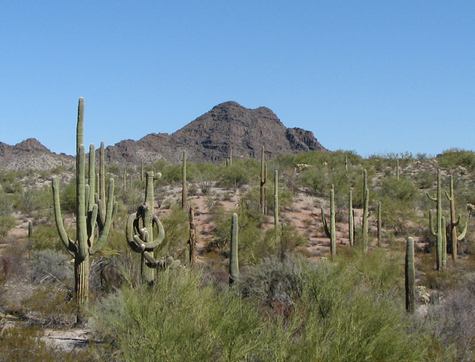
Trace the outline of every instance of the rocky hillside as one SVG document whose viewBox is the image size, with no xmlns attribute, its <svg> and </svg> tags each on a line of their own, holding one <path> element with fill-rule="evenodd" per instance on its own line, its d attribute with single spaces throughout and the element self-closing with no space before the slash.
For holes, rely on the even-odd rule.
<svg viewBox="0 0 475 362">
<path fill-rule="evenodd" d="M 136 163 L 142 161 L 147 163 L 162 159 L 172 162 L 176 162 L 180 159 L 182 150 L 186 150 L 189 158 L 192 162 L 222 161 L 227 158 L 231 150 L 234 158 L 240 158 L 259 157 L 261 146 L 265 146 L 268 157 L 289 153 L 313 150 L 325 150 L 311 132 L 298 128 L 287 128 L 271 110 L 265 107 L 250 109 L 244 107 L 235 102 L 226 102 L 216 106 L 181 129 L 170 135 L 162 133 L 150 134 L 137 141 L 131 140 L 124 140 L 107 147 L 107 157 L 109 161 L 121 163 L 125 162 Z M 12 146 L 0 142 L 0 167 L 12 170 L 25 169 L 36 169 L 40 170 L 51 169 L 64 164 L 71 164 L 73 160 L 71 156 L 53 153 L 35 139 L 31 138 Z"/>
<path fill-rule="evenodd" d="M 137 141 L 125 140 L 107 148 L 108 158 L 114 161 L 136 162 L 142 160 L 149 162 L 162 158 L 174 162 L 179 160 L 181 150 L 186 150 L 191 160 L 195 162 L 212 161 L 221 161 L 227 158 L 231 149 L 235 158 L 244 158 L 255 157 L 259 155 L 261 146 L 264 145 L 269 157 L 281 154 L 313 150 L 325 150 L 311 132 L 298 128 L 287 128 L 271 110 L 265 107 L 250 109 L 244 107 L 235 102 L 226 102 L 216 106 L 181 129 L 170 135 L 166 134 L 150 134 Z"/>
<path fill-rule="evenodd" d="M 73 157 L 63 154 L 57 154 L 52 152 L 37 140 L 32 137 L 12 146 L 4 143 L 0 142 L 0 168 L 11 170 L 23 170 L 27 169 L 46 170 L 54 168 L 59 166 L 72 164 L 74 160 Z"/>
</svg>

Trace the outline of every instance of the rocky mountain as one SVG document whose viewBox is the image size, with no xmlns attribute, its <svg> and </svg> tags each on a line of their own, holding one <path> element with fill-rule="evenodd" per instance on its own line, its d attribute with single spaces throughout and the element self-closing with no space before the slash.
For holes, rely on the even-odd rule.
<svg viewBox="0 0 475 362">
<path fill-rule="evenodd" d="M 287 128 L 269 108 L 261 107 L 254 109 L 248 109 L 235 102 L 226 102 L 216 106 L 181 129 L 171 134 L 160 133 L 147 135 L 139 140 L 124 140 L 107 147 L 106 154 L 109 161 L 123 163 L 137 163 L 143 161 L 147 163 L 162 159 L 177 163 L 181 157 L 181 150 L 187 150 L 188 159 L 194 162 L 217 161 L 224 161 L 228 156 L 231 150 L 235 159 L 240 158 L 259 157 L 261 146 L 265 146 L 267 156 L 272 157 L 282 154 L 314 150 L 319 151 L 325 151 L 324 147 L 317 141 L 312 132 L 297 128 Z M 53 153 L 35 139 L 31 138 L 12 146 L 0 142 L 0 168 L 13 169 L 35 169 L 44 170 L 54 168 L 61 165 L 71 165 L 74 157 Z"/>
<path fill-rule="evenodd" d="M 63 154 L 57 154 L 52 152 L 37 140 L 32 137 L 12 146 L 4 143 L 0 142 L 0 169 L 17 170 L 24 170 L 28 169 L 45 170 L 51 169 L 59 166 L 72 164 L 75 161 L 73 157 Z"/>
<path fill-rule="evenodd" d="M 248 109 L 235 102 L 226 102 L 216 106 L 181 129 L 170 135 L 161 133 L 157 134 L 150 134 L 137 141 L 125 140 L 107 148 L 108 159 L 114 161 L 141 162 L 139 161 L 150 162 L 162 158 L 175 163 L 180 159 L 182 150 L 186 150 L 190 160 L 195 162 L 214 161 L 222 161 L 227 158 L 232 148 L 233 158 L 240 158 L 259 157 L 261 146 L 264 145 L 268 156 L 272 157 L 282 154 L 313 150 L 324 151 L 324 147 L 317 141 L 312 132 L 297 128 L 287 128 L 269 108 L 261 107 L 254 109 Z"/>
</svg>

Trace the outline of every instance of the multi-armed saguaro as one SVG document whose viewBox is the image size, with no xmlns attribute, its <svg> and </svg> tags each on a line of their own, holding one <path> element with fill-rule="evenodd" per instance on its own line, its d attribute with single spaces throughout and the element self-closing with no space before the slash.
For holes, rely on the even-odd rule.
<svg viewBox="0 0 475 362">
<path fill-rule="evenodd" d="M 126 232 L 127 241 L 132 250 L 141 254 L 141 273 L 143 282 L 152 285 L 155 279 L 155 269 L 166 267 L 168 261 L 160 260 L 156 260 L 154 256 L 154 252 L 157 248 L 161 249 L 166 245 L 165 238 L 165 231 L 163 226 L 158 217 L 153 213 L 154 209 L 154 175 L 153 171 L 146 172 L 146 179 L 145 200 L 143 204 L 139 206 L 136 213 L 130 214 L 127 221 Z M 154 228 L 158 229 L 158 235 L 154 239 Z"/>
<path fill-rule="evenodd" d="M 430 230 L 433 235 L 437 237 L 436 246 L 436 269 L 441 271 L 442 267 L 443 237 L 443 233 L 445 232 L 444 227 L 442 220 L 442 200 L 441 183 L 441 179 L 440 168 L 437 171 L 437 191 L 435 197 L 430 196 L 427 192 L 426 194 L 429 199 L 436 203 L 436 225 L 433 224 L 432 212 L 430 209 L 429 216 L 429 224 Z"/>
<path fill-rule="evenodd" d="M 336 234 L 335 211 L 334 188 L 334 184 L 331 185 L 330 200 L 330 228 L 325 217 L 323 206 L 321 210 L 322 223 L 324 228 L 325 233 L 330 240 L 330 249 L 332 259 L 336 256 Z"/>
<path fill-rule="evenodd" d="M 468 217 L 462 232 L 457 236 L 457 227 L 460 223 L 460 214 L 457 218 L 456 212 L 453 176 L 451 174 L 450 179 L 450 194 L 446 192 L 445 194 L 450 203 L 450 222 L 448 226 L 450 233 L 450 242 L 451 246 L 452 258 L 454 262 L 457 257 L 458 249 L 458 241 L 462 241 L 465 237 L 467 231 L 468 223 Z"/>
<path fill-rule="evenodd" d="M 99 206 L 94 202 L 95 192 L 95 156 L 94 147 L 90 145 L 88 172 L 88 180 L 86 184 L 86 174 L 85 155 L 83 141 L 83 122 L 84 100 L 80 97 L 78 107 L 76 147 L 76 240 L 72 240 L 67 234 L 64 227 L 60 204 L 59 185 L 59 179 L 53 178 L 52 184 L 55 220 L 58 232 L 61 240 L 74 259 L 75 285 L 75 295 L 77 306 L 77 323 L 83 323 L 83 307 L 87 304 L 88 298 L 90 265 L 89 256 L 102 247 L 107 240 L 112 221 L 114 205 L 114 181 L 111 177 L 109 181 L 107 206 L 104 221 L 99 229 L 97 241 L 95 240 L 96 234 L 95 227 L 99 220 L 98 216 Z"/>
</svg>

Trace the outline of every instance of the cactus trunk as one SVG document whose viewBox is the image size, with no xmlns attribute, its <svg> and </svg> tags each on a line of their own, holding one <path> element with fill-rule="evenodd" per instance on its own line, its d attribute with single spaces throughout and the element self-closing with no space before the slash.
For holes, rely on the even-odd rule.
<svg viewBox="0 0 475 362">
<path fill-rule="evenodd" d="M 368 230 L 369 224 L 368 220 L 369 216 L 369 190 L 367 187 L 364 194 L 363 220 L 362 223 L 362 242 L 363 252 L 366 254 L 368 251 L 368 243 L 369 245 L 368 236 Z"/>
<path fill-rule="evenodd" d="M 229 268 L 229 284 L 231 285 L 236 282 L 239 278 L 239 273 L 238 250 L 238 245 L 239 241 L 238 237 L 239 229 L 238 220 L 238 216 L 235 212 L 232 216 L 231 239 L 230 247 Z"/>
<path fill-rule="evenodd" d="M 414 313 L 415 309 L 415 278 L 414 255 L 414 242 L 413 238 L 409 237 L 406 243 L 405 269 L 405 297 L 406 311 L 409 313 Z"/>
<path fill-rule="evenodd" d="M 265 150 L 263 145 L 261 149 L 261 150 L 260 183 L 260 209 L 262 214 L 265 215 L 266 213 L 266 185 L 267 173 L 265 159 Z"/>
<path fill-rule="evenodd" d="M 350 188 L 349 195 L 348 215 L 349 243 L 350 246 L 354 246 L 354 240 L 355 230 L 354 221 L 353 200 L 353 193 L 352 188 Z"/>
<path fill-rule="evenodd" d="M 430 211 L 429 216 L 430 220 L 429 221 L 430 228 L 433 235 L 436 236 L 436 270 L 442 270 L 442 252 L 443 234 L 445 231 L 442 224 L 442 200 L 441 185 L 441 181 L 440 168 L 437 171 L 437 189 L 436 196 L 432 197 L 428 194 L 426 194 L 429 199 L 436 203 L 436 221 L 435 230 L 432 220 L 432 214 Z"/>
</svg>

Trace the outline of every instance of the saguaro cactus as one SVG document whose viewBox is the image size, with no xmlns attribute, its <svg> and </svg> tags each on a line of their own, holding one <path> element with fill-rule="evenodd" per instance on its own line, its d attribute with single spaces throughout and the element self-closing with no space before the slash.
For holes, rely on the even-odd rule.
<svg viewBox="0 0 475 362">
<path fill-rule="evenodd" d="M 436 244 L 436 269 L 441 271 L 442 265 L 442 252 L 443 234 L 445 231 L 442 222 L 442 200 L 441 185 L 441 181 L 440 169 L 437 170 L 437 191 L 435 197 L 430 196 L 428 192 L 426 194 L 430 201 L 431 200 L 436 203 L 436 223 L 435 228 L 432 218 L 432 213 L 430 209 L 429 216 L 429 226 L 431 231 L 433 235 L 437 237 Z"/>
<path fill-rule="evenodd" d="M 267 173 L 267 169 L 265 159 L 265 151 L 264 146 L 262 146 L 261 151 L 261 156 L 260 177 L 260 205 L 261 213 L 264 214 L 266 213 L 266 189 Z"/>
<path fill-rule="evenodd" d="M 409 313 L 414 313 L 415 309 L 415 278 L 414 255 L 414 241 L 412 237 L 408 237 L 406 244 L 405 267 L 405 299 L 406 311 Z"/>
<path fill-rule="evenodd" d="M 443 233 L 442 234 L 442 255 L 441 260 L 442 270 L 445 270 L 447 265 L 447 233 L 444 231 L 446 230 L 445 226 L 447 225 L 445 216 L 442 216 Z"/>
<path fill-rule="evenodd" d="M 382 204 L 380 200 L 378 203 L 377 215 L 378 213 L 377 222 L 377 245 L 380 246 L 381 246 L 382 234 Z"/>
<path fill-rule="evenodd" d="M 330 249 L 332 259 L 336 256 L 336 234 L 335 211 L 334 190 L 334 186 L 332 183 L 331 187 L 330 198 L 330 228 L 325 217 L 323 206 L 321 209 L 322 222 L 325 233 L 330 240 Z"/>
<path fill-rule="evenodd" d="M 362 227 L 362 242 L 363 252 L 366 254 L 368 251 L 368 247 L 369 241 L 368 241 L 369 215 L 369 189 L 367 188 L 365 189 L 364 198 L 363 216 Z"/>
<path fill-rule="evenodd" d="M 190 266 L 193 266 L 195 261 L 195 249 L 197 241 L 197 236 L 196 227 L 194 219 L 194 212 L 192 207 L 190 207 L 189 210 L 189 230 L 188 251 L 188 261 Z"/>
<path fill-rule="evenodd" d="M 238 236 L 239 231 L 238 216 L 235 212 L 232 216 L 231 237 L 230 249 L 229 266 L 229 284 L 231 285 L 239 279 L 239 272 L 238 251 L 238 245 L 239 241 Z"/>
<path fill-rule="evenodd" d="M 279 225 L 279 193 L 278 170 L 276 170 L 278 169 L 274 170 L 274 226 L 277 232 Z"/>
<path fill-rule="evenodd" d="M 150 285 L 154 284 L 155 274 L 155 269 L 166 267 L 168 260 L 156 260 L 153 253 L 157 248 L 160 249 L 166 245 L 164 228 L 158 217 L 153 213 L 154 209 L 154 175 L 153 171 L 146 172 L 146 179 L 145 200 L 143 204 L 137 208 L 137 212 L 129 215 L 126 228 L 126 238 L 128 243 L 132 250 L 141 254 L 141 271 L 142 281 Z M 158 229 L 158 235 L 154 239 L 154 228 Z"/>
<path fill-rule="evenodd" d="M 355 225 L 354 220 L 353 199 L 353 191 L 350 187 L 349 194 L 348 217 L 349 242 L 350 246 L 354 246 Z"/>
<path fill-rule="evenodd" d="M 62 242 L 66 248 L 74 258 L 75 288 L 75 296 L 77 307 L 77 323 L 82 324 L 84 321 L 83 310 L 88 301 L 89 281 L 89 273 L 90 267 L 89 256 L 102 247 L 106 242 L 112 221 L 114 182 L 112 178 L 109 180 L 108 197 L 108 207 L 103 228 L 99 231 L 97 240 L 95 240 L 96 233 L 95 230 L 98 214 L 98 205 L 94 203 L 95 177 L 95 166 L 94 147 L 90 146 L 89 163 L 89 179 L 86 185 L 86 175 L 85 156 L 83 142 L 83 123 L 84 101 L 81 97 L 78 104 L 76 147 L 76 240 L 73 240 L 68 236 L 64 227 L 60 204 L 59 186 L 59 182 L 57 178 L 53 178 L 52 186 L 54 207 L 55 220 L 59 236 Z"/>
<path fill-rule="evenodd" d="M 183 151 L 182 156 L 182 198 L 181 203 L 182 209 L 185 209 L 187 206 L 188 191 L 187 184 L 187 172 L 186 155 L 186 151 Z"/>
<path fill-rule="evenodd" d="M 450 205 L 450 222 L 448 227 L 449 229 L 450 237 L 451 251 L 452 259 L 455 261 L 457 257 L 458 249 L 458 242 L 464 239 L 467 231 L 468 223 L 468 217 L 462 232 L 457 236 L 457 227 L 460 223 L 460 214 L 457 218 L 456 212 L 453 175 L 450 175 L 450 194 L 446 192 L 444 193 L 449 201 Z"/>
</svg>

